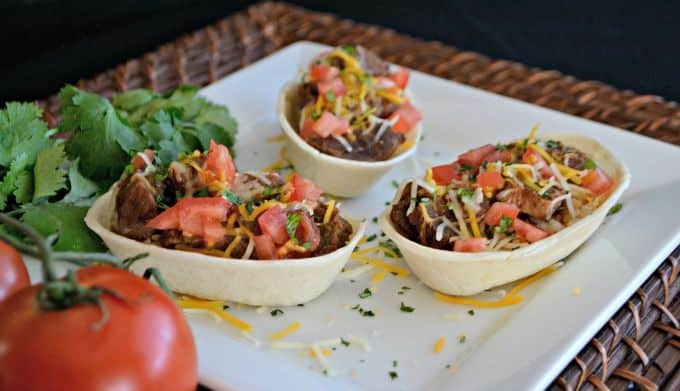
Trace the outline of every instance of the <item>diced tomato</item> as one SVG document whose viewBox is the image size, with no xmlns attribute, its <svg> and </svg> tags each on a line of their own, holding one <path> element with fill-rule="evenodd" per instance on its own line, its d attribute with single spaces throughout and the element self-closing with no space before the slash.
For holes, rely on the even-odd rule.
<svg viewBox="0 0 680 391">
<path fill-rule="evenodd" d="M 467 239 L 457 239 L 454 243 L 454 251 L 461 252 L 471 252 L 469 253 L 479 252 L 483 251 L 486 247 L 489 239 L 483 238 L 469 238 Z"/>
<path fill-rule="evenodd" d="M 583 177 L 582 182 L 583 186 L 591 191 L 594 195 L 600 195 L 608 191 L 611 187 L 613 183 L 612 179 L 608 175 L 598 168 L 594 168 L 596 169 L 591 170 Z"/>
<path fill-rule="evenodd" d="M 305 140 L 309 140 L 312 136 L 316 134 L 313 129 L 314 124 L 314 120 L 310 118 L 306 118 L 304 122 L 300 131 L 300 136 Z"/>
<path fill-rule="evenodd" d="M 541 155 L 537 152 L 532 149 L 527 148 L 525 152 L 522 157 L 522 161 L 527 164 L 534 165 L 538 164 L 540 166 L 539 171 L 543 178 L 548 178 L 553 176 L 553 172 Z"/>
<path fill-rule="evenodd" d="M 301 201 L 306 200 L 313 201 L 317 201 L 320 196 L 323 192 L 322 188 L 313 182 L 305 178 L 298 174 L 294 174 L 291 178 L 289 182 L 292 188 L 288 196 L 288 201 Z"/>
<path fill-rule="evenodd" d="M 179 209 L 175 207 L 170 207 L 172 208 L 167 209 L 146 223 L 146 227 L 163 230 L 174 229 L 179 229 Z"/>
<path fill-rule="evenodd" d="M 301 219 L 296 230 L 295 236 L 297 240 L 300 245 L 306 245 L 308 242 L 308 251 L 314 251 L 317 249 L 320 242 L 320 233 L 319 229 L 314 222 L 313 218 L 306 212 L 301 212 L 297 214 L 301 216 Z"/>
<path fill-rule="evenodd" d="M 320 118 L 316 120 L 312 126 L 312 130 L 322 137 L 325 138 L 331 135 L 331 134 L 340 135 L 347 132 L 349 129 L 349 121 L 341 119 L 337 117 L 328 111 L 324 111 Z"/>
<path fill-rule="evenodd" d="M 487 171 L 478 174 L 476 182 L 483 190 L 493 189 L 491 190 L 503 188 L 504 183 L 504 179 L 499 171 Z"/>
<path fill-rule="evenodd" d="M 468 151 L 458 156 L 458 162 L 462 165 L 468 165 L 476 169 L 480 166 L 486 156 L 496 150 L 496 147 L 490 144 L 487 144 L 482 146 Z"/>
<path fill-rule="evenodd" d="M 545 238 L 550 235 L 548 233 L 538 228 L 531 224 L 517 218 L 513 220 L 512 229 L 521 237 L 522 237 L 531 243 L 541 240 Z"/>
<path fill-rule="evenodd" d="M 143 170 L 146 168 L 147 164 L 144 158 L 139 153 L 133 158 L 132 162 L 133 166 L 136 170 Z M 150 149 L 146 149 L 142 152 L 148 160 L 149 162 L 153 162 L 154 158 L 154 152 Z"/>
<path fill-rule="evenodd" d="M 516 219 L 519 214 L 520 210 L 516 205 L 508 203 L 502 202 L 494 202 L 486 213 L 485 222 L 487 225 L 496 226 L 500 223 L 501 218 L 505 216 L 514 220 Z"/>
<path fill-rule="evenodd" d="M 262 233 L 269 235 L 277 246 L 286 242 L 289 238 L 286 228 L 287 217 L 280 206 L 276 205 L 263 213 L 258 217 L 258 224 Z"/>
<path fill-rule="evenodd" d="M 431 168 L 432 178 L 437 185 L 446 185 L 450 183 L 454 179 L 461 179 L 461 173 L 451 164 L 445 164 L 443 165 L 435 166 Z"/>
<path fill-rule="evenodd" d="M 503 162 L 504 163 L 510 162 L 511 158 L 511 153 L 507 150 L 497 150 L 497 149 L 488 154 L 483 158 L 483 162 L 489 162 L 493 163 L 499 161 Z"/>
<path fill-rule="evenodd" d="M 181 199 L 174 205 L 146 223 L 147 227 L 164 230 L 169 229 L 179 229 L 185 234 L 201 238 L 210 243 L 215 243 L 224 237 L 225 233 L 221 223 L 225 221 L 232 206 L 230 202 L 221 197 L 203 197 L 199 198 L 185 198 Z"/>
<path fill-rule="evenodd" d="M 254 251 L 257 258 L 262 260 L 273 259 L 277 259 L 276 252 L 276 247 L 271 237 L 266 234 L 253 236 L 254 244 Z"/>
<path fill-rule="evenodd" d="M 410 73 L 406 68 L 400 68 L 393 73 L 389 77 L 395 84 L 398 87 L 403 90 L 407 87 L 409 79 Z"/>
<path fill-rule="evenodd" d="M 421 113 L 409 102 L 405 102 L 394 112 L 390 115 L 389 120 L 393 120 L 396 116 L 400 116 L 392 127 L 395 132 L 401 133 L 405 133 L 411 130 L 419 123 L 422 118 Z"/>
<path fill-rule="evenodd" d="M 211 140 L 205 168 L 214 174 L 219 181 L 233 184 L 236 176 L 236 170 L 231 156 L 227 147 L 221 144 L 218 144 Z"/>
<path fill-rule="evenodd" d="M 321 81 L 317 83 L 317 88 L 320 94 L 325 97 L 326 93 L 331 92 L 337 97 L 342 96 L 346 94 L 347 90 L 343 82 L 339 78 L 335 78 L 330 80 L 325 81 Z"/>
<path fill-rule="evenodd" d="M 311 67 L 310 74 L 311 78 L 316 81 L 325 81 L 330 80 L 336 78 L 339 74 L 339 68 L 327 65 L 312 65 Z"/>
</svg>

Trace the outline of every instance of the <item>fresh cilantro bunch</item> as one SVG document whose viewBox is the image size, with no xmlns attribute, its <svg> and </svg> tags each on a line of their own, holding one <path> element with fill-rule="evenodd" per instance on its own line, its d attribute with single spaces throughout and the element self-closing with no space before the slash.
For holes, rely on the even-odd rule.
<svg viewBox="0 0 680 391">
<path fill-rule="evenodd" d="M 162 163 L 167 163 L 176 160 L 179 154 L 208 149 L 211 140 L 229 147 L 234 146 L 237 123 L 225 106 L 216 105 L 198 96 L 196 87 L 182 86 L 166 96 L 144 89 L 133 90 L 116 95 L 111 102 L 99 95 L 88 93 L 68 85 L 61 90 L 59 95 L 63 117 L 60 127 L 61 131 L 73 133 L 67 145 L 67 151 L 71 157 L 77 157 L 81 159 L 85 175 L 105 187 L 117 180 L 133 155 L 146 148 L 154 149 Z"/>
<path fill-rule="evenodd" d="M 54 249 L 62 251 L 74 250 L 87 251 L 96 251 L 104 248 L 99 238 L 87 229 L 82 221 L 92 198 L 98 191 L 97 185 L 80 174 L 79 160 L 67 161 L 63 140 L 52 138 L 55 130 L 50 130 L 42 118 L 42 109 L 34 103 L 8 103 L 0 113 L 0 211 L 19 213 L 23 221 L 32 226 L 45 236 L 58 234 Z"/>
</svg>

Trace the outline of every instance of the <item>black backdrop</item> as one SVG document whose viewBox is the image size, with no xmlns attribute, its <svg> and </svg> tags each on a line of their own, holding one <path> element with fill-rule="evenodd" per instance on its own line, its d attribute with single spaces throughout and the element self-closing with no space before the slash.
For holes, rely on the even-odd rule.
<svg viewBox="0 0 680 391">
<path fill-rule="evenodd" d="M 557 69 L 580 78 L 601 80 L 619 87 L 680 101 L 680 3 L 660 1 L 570 1 L 564 0 L 540 1 L 400 1 L 340 1 L 335 2 L 307 1 L 291 1 L 309 8 L 332 12 L 360 21 L 384 25 L 415 36 L 443 41 L 467 50 L 474 50 L 496 58 L 513 59 L 535 67 Z M 125 0 L 0 0 L 0 100 L 41 98 L 55 91 L 63 84 L 99 72 L 146 51 L 183 33 L 217 20 L 254 2 L 241 0 L 168 0 L 145 1 Z"/>
</svg>

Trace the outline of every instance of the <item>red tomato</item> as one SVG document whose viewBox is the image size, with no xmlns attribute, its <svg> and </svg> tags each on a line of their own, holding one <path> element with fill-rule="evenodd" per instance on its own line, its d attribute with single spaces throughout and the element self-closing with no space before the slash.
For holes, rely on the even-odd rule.
<svg viewBox="0 0 680 391">
<path fill-rule="evenodd" d="M 403 90 L 407 87 L 409 79 L 410 73 L 406 68 L 400 68 L 394 72 L 389 77 L 394 83 L 398 87 Z"/>
<path fill-rule="evenodd" d="M 147 166 L 146 162 L 142 156 L 141 157 L 139 152 L 133 159 L 132 161 L 133 167 L 137 170 L 144 170 Z M 153 162 L 154 158 L 154 153 L 153 151 L 149 149 L 145 149 L 142 153 L 145 155 L 149 162 Z"/>
<path fill-rule="evenodd" d="M 336 78 L 339 74 L 339 68 L 327 65 L 312 65 L 311 67 L 310 74 L 311 78 L 316 81 L 325 81 L 330 80 Z"/>
<path fill-rule="evenodd" d="M 320 118 L 315 121 L 312 128 L 317 134 L 324 138 L 330 136 L 331 134 L 340 135 L 347 132 L 349 129 L 349 121 L 341 119 L 337 117 L 331 113 L 324 111 Z"/>
<path fill-rule="evenodd" d="M 598 168 L 594 168 L 596 169 L 591 170 L 583 177 L 582 182 L 583 186 L 588 189 L 596 195 L 600 195 L 608 191 L 611 187 L 613 183 L 612 179 L 608 175 Z"/>
<path fill-rule="evenodd" d="M 305 140 L 309 140 L 312 136 L 316 134 L 316 133 L 313 129 L 314 124 L 314 120 L 310 118 L 306 118 L 304 122 L 300 131 L 300 136 Z"/>
<path fill-rule="evenodd" d="M 277 259 L 276 251 L 276 247 L 272 239 L 269 235 L 265 234 L 253 236 L 254 244 L 255 248 L 254 249 L 257 259 L 263 259 L 261 260 L 270 259 Z"/>
<path fill-rule="evenodd" d="M 508 203 L 502 202 L 494 202 L 486 213 L 485 219 L 485 223 L 492 226 L 495 226 L 499 224 L 502 217 L 504 216 L 515 220 L 519 214 L 520 210 L 516 205 Z"/>
<path fill-rule="evenodd" d="M 30 278 L 21 256 L 19 252 L 13 247 L 3 241 L 0 241 L 0 303 L 21 289 L 30 285 Z"/>
<path fill-rule="evenodd" d="M 221 197 L 202 197 L 198 198 L 182 198 L 174 205 L 146 223 L 146 226 L 155 229 L 179 229 L 185 234 L 202 238 L 209 243 L 215 243 L 224 237 L 225 233 L 220 223 L 225 221 L 232 206 L 230 202 Z M 219 224 L 220 229 L 216 228 Z"/>
<path fill-rule="evenodd" d="M 307 250 L 311 252 L 317 249 L 320 242 L 320 232 L 313 219 L 308 213 L 303 211 L 303 212 L 296 213 L 301 216 L 301 219 L 296 230 L 295 236 L 299 244 L 303 245 L 309 242 L 309 247 Z"/>
<path fill-rule="evenodd" d="M 509 151 L 505 150 L 498 150 L 496 149 L 488 154 L 483 158 L 483 162 L 489 162 L 493 163 L 499 161 L 506 163 L 511 161 L 511 154 Z"/>
<path fill-rule="evenodd" d="M 524 238 L 531 243 L 538 241 L 545 238 L 550 235 L 548 233 L 540 229 L 529 223 L 523 221 L 519 219 L 514 219 L 513 221 L 512 228 L 518 235 Z"/>
<path fill-rule="evenodd" d="M 227 147 L 223 145 L 218 144 L 211 140 L 210 147 L 207 157 L 206 165 L 206 169 L 213 173 L 219 181 L 233 184 L 235 180 L 236 174 L 234 163 Z"/>
<path fill-rule="evenodd" d="M 305 178 L 298 174 L 294 174 L 291 178 L 289 183 L 291 184 L 292 188 L 288 196 L 288 201 L 302 201 L 304 200 L 317 201 L 320 196 L 323 192 L 322 188 L 313 182 Z"/>
<path fill-rule="evenodd" d="M 540 173 L 543 178 L 548 178 L 554 175 L 553 174 L 551 169 L 547 163 L 540 154 L 532 149 L 527 148 L 525 152 L 522 157 L 522 161 L 527 164 L 534 165 L 538 164 Z"/>
<path fill-rule="evenodd" d="M 16 294 L 0 305 L 0 390 L 101 390 L 105 389 L 168 390 L 186 391 L 195 389 L 197 382 L 197 356 L 191 332 L 184 316 L 171 298 L 155 285 L 126 271 L 108 266 L 94 266 L 77 270 L 77 281 L 84 286 L 95 286 L 115 292 L 123 299 L 104 293 L 101 298 L 109 312 L 109 318 L 99 330 L 92 327 L 102 319 L 102 312 L 96 305 L 82 304 L 63 310 L 41 310 L 36 300 L 41 285 L 32 286 Z"/>
<path fill-rule="evenodd" d="M 483 190 L 492 189 L 498 189 L 502 188 L 504 184 L 504 180 L 500 172 L 496 171 L 487 171 L 478 174 L 476 182 Z"/>
<path fill-rule="evenodd" d="M 264 212 L 257 219 L 261 232 L 271 237 L 276 245 L 280 245 L 286 242 L 289 238 L 286 228 L 287 217 L 279 205 L 277 205 Z"/>
<path fill-rule="evenodd" d="M 442 165 L 431 167 L 432 176 L 433 180 L 438 185 L 446 185 L 450 183 L 454 179 L 461 179 L 461 173 L 451 164 L 446 164 Z"/>
<path fill-rule="evenodd" d="M 420 121 L 422 117 L 421 113 L 409 102 L 405 102 L 393 113 L 390 115 L 389 120 L 393 120 L 396 116 L 400 116 L 392 127 L 393 131 L 400 133 L 404 133 L 409 131 L 415 127 Z"/>
<path fill-rule="evenodd" d="M 337 98 L 346 94 L 347 90 L 345 86 L 339 78 L 335 78 L 330 80 L 325 81 L 321 81 L 317 83 L 317 87 L 319 94 L 325 97 L 328 92 L 332 92 Z"/>
<path fill-rule="evenodd" d="M 485 249 L 488 242 L 487 238 L 469 238 L 467 239 L 457 239 L 454 243 L 454 251 L 463 252 L 479 252 Z"/>
<path fill-rule="evenodd" d="M 496 150 L 496 147 L 490 144 L 487 144 L 482 146 L 468 151 L 458 156 L 458 162 L 462 165 L 468 165 L 476 169 L 480 166 L 486 156 Z"/>
</svg>

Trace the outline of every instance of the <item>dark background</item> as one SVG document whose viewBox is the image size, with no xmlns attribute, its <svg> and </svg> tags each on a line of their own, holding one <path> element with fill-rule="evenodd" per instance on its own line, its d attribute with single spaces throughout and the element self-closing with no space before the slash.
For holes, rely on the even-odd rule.
<svg viewBox="0 0 680 391">
<path fill-rule="evenodd" d="M 492 57 L 516 60 L 531 66 L 557 70 L 585 79 L 594 79 L 645 94 L 657 94 L 673 100 L 680 100 L 680 4 L 653 0 L 643 2 L 615 1 L 569 1 L 561 0 L 488 2 L 482 1 L 340 1 L 331 2 L 311 1 L 291 1 L 308 8 L 331 12 L 359 21 L 384 25 L 421 38 L 439 40 L 466 50 L 481 52 Z M 254 2 L 239 0 L 168 0 L 146 1 L 118 0 L 0 0 L 0 102 L 7 100 L 40 98 L 55 92 L 62 84 L 90 76 L 147 51 L 182 34 L 217 20 Z"/>
</svg>

